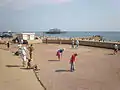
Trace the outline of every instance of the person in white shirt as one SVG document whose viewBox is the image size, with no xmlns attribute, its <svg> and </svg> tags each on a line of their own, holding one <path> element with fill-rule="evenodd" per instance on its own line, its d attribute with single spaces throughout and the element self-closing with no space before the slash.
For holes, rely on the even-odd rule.
<svg viewBox="0 0 120 90">
<path fill-rule="evenodd" d="M 76 40 L 76 48 L 80 47 L 79 46 L 79 40 Z"/>
<path fill-rule="evenodd" d="M 114 55 L 117 54 L 118 50 L 118 45 L 116 43 L 114 46 Z"/>
<path fill-rule="evenodd" d="M 21 39 L 21 44 L 23 44 L 23 39 Z"/>
<path fill-rule="evenodd" d="M 20 44 L 19 43 L 18 48 L 19 55 L 21 55 L 21 51 L 22 45 Z"/>
<path fill-rule="evenodd" d="M 26 66 L 27 56 L 27 48 L 24 46 L 22 46 L 20 51 L 20 55 L 22 59 L 22 62 L 24 68 Z"/>
</svg>

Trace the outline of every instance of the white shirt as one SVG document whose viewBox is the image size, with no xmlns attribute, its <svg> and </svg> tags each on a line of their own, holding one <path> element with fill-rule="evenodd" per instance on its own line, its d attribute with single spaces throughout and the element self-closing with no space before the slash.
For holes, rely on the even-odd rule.
<svg viewBox="0 0 120 90">
<path fill-rule="evenodd" d="M 114 47 L 116 49 L 118 49 L 118 45 L 116 43 Z"/>
<path fill-rule="evenodd" d="M 72 44 L 74 44 L 74 40 L 72 40 Z"/>
<path fill-rule="evenodd" d="M 24 55 L 26 55 L 27 49 L 26 47 L 22 47 L 21 49 L 21 53 Z"/>
<path fill-rule="evenodd" d="M 76 44 L 79 44 L 79 41 L 77 39 Z"/>
<path fill-rule="evenodd" d="M 21 43 L 23 44 L 23 39 L 21 39 Z"/>
</svg>

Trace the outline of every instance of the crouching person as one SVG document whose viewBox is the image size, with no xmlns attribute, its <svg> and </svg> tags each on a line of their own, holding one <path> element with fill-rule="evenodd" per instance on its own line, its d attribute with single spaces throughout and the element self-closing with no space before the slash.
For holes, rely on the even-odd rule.
<svg viewBox="0 0 120 90">
<path fill-rule="evenodd" d="M 35 65 L 31 59 L 28 59 L 27 66 L 28 69 L 31 69 L 38 70 L 38 66 L 36 64 Z"/>
</svg>

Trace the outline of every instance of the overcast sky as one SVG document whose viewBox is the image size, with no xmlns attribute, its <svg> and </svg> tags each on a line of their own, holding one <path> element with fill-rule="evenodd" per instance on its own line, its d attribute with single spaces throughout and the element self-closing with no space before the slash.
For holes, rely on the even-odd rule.
<svg viewBox="0 0 120 90">
<path fill-rule="evenodd" d="M 116 30 L 120 30 L 120 0 L 0 0 L 0 31 L 5 31 L 9 30 L 16 31 L 32 31 L 47 30 L 51 28 L 59 28 L 63 30 L 67 30 L 74 31 L 72 30 L 79 31 L 87 30 L 98 31 L 109 30 L 111 31 Z"/>
</svg>

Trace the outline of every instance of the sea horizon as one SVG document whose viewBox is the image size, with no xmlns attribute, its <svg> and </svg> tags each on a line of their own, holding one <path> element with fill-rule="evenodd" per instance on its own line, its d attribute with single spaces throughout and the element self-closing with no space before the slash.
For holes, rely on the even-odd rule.
<svg viewBox="0 0 120 90">
<path fill-rule="evenodd" d="M 46 34 L 44 33 L 44 36 L 59 37 L 65 38 L 80 37 L 85 37 L 98 35 L 102 36 L 104 40 L 109 41 L 120 41 L 120 31 L 91 31 L 87 30 L 89 31 L 66 31 L 66 33 L 56 34 Z M 14 33 L 27 33 L 25 32 L 31 33 L 35 33 L 37 37 L 38 36 L 43 36 L 43 32 L 45 32 L 47 31 L 39 31 L 35 30 L 37 31 L 18 31 Z"/>
</svg>

